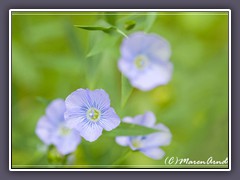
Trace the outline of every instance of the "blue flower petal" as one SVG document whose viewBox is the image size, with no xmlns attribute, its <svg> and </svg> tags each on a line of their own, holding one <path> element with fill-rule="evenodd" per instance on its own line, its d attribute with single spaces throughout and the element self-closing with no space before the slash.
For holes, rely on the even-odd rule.
<svg viewBox="0 0 240 180">
<path fill-rule="evenodd" d="M 169 62 L 167 63 L 162 64 L 164 63 L 158 65 L 154 64 L 149 67 L 149 69 L 142 73 L 137 76 L 137 77 L 130 80 L 132 85 L 143 91 L 148 91 L 160 85 L 162 85 L 166 84 L 171 80 L 172 72 L 173 68 L 172 63 Z"/>
<path fill-rule="evenodd" d="M 48 145 L 52 143 L 52 137 L 54 132 L 56 132 L 56 128 L 49 120 L 46 116 L 44 116 L 40 118 L 37 124 L 36 130 L 35 131 L 37 135 L 44 143 Z"/>
<path fill-rule="evenodd" d="M 123 74 L 128 78 L 131 79 L 136 77 L 139 73 L 134 66 L 134 63 L 129 63 L 128 60 L 124 59 L 120 59 L 118 62 L 118 67 Z"/>
<path fill-rule="evenodd" d="M 105 130 L 110 131 L 115 128 L 120 124 L 120 119 L 116 113 L 113 108 L 110 108 L 108 109 L 101 114 L 101 117 L 98 123 L 101 124 L 99 125 L 105 129 Z"/>
<path fill-rule="evenodd" d="M 121 48 L 121 53 L 123 58 L 128 58 L 132 59 L 133 58 L 138 54 L 142 52 L 145 48 L 146 47 L 144 43 L 145 41 L 146 34 L 142 32 L 136 32 L 136 33 L 129 35 L 128 38 L 125 38 L 122 43 Z"/>
<path fill-rule="evenodd" d="M 103 128 L 97 123 L 96 122 L 92 122 L 87 120 L 85 120 L 83 121 L 76 126 L 75 129 L 79 132 L 81 136 L 85 138 L 86 140 L 92 142 L 96 140 L 100 136 L 101 136 Z"/>
<path fill-rule="evenodd" d="M 87 90 L 81 89 L 79 89 L 75 91 L 68 96 L 65 101 L 66 107 L 66 109 L 73 109 L 86 108 L 90 108 L 91 106 L 90 102 L 91 102 L 90 98 L 88 94 Z"/>
<path fill-rule="evenodd" d="M 72 130 L 72 131 L 69 135 L 63 136 L 59 136 L 54 139 L 53 143 L 57 148 L 60 153 L 64 155 L 68 154 L 72 152 L 76 149 L 78 145 L 81 141 L 81 137 L 80 136 L 76 131 Z"/>
<path fill-rule="evenodd" d="M 71 109 L 67 111 L 64 114 L 65 119 L 66 123 L 66 126 L 70 128 L 74 128 L 75 127 L 81 122 L 86 119 L 86 111 L 84 111 L 80 109 Z"/>
<path fill-rule="evenodd" d="M 144 140 L 143 139 L 142 144 L 144 148 L 148 147 L 165 146 L 169 145 L 171 141 L 172 137 L 172 135 L 170 131 L 167 127 L 162 124 L 159 124 L 154 127 L 155 128 L 160 130 L 160 132 L 154 133 L 146 136 Z"/>
<path fill-rule="evenodd" d="M 147 46 L 147 49 L 146 47 L 145 52 L 148 57 L 149 58 L 153 60 L 160 61 L 169 61 L 169 59 L 171 55 L 171 49 L 169 43 L 163 38 L 162 37 L 155 34 L 149 34 L 146 38 L 144 44 L 148 45 Z"/>
<path fill-rule="evenodd" d="M 54 124 L 58 124 L 59 122 L 64 120 L 64 116 L 63 113 L 65 110 L 65 104 L 64 100 L 60 99 L 55 99 L 57 100 L 52 101 L 48 106 L 46 109 L 46 115 L 49 120 L 50 121 Z"/>
<path fill-rule="evenodd" d="M 130 142 L 130 141 L 129 137 L 125 136 L 118 136 L 117 138 L 116 136 L 116 141 L 119 145 L 124 146 L 128 146 Z"/>
<path fill-rule="evenodd" d="M 97 89 L 93 91 L 87 90 L 90 98 L 91 100 L 91 105 L 99 110 L 104 110 L 109 108 L 110 106 L 110 101 L 109 96 L 104 90 L 100 89 Z"/>
<path fill-rule="evenodd" d="M 129 117 L 125 117 L 123 120 L 123 122 L 131 123 L 145 126 L 149 127 L 153 127 L 155 123 L 156 119 L 154 114 L 151 112 L 146 112 L 146 113 L 142 115 L 138 115 L 133 118 Z"/>
<path fill-rule="evenodd" d="M 165 153 L 162 149 L 158 148 L 154 147 L 156 148 L 151 148 L 140 150 L 142 153 L 151 158 L 157 160 L 162 159 L 164 157 Z"/>
</svg>

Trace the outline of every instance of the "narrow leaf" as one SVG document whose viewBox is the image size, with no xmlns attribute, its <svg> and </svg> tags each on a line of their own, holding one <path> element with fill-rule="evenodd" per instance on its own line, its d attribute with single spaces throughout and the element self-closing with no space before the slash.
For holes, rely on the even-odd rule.
<svg viewBox="0 0 240 180">
<path fill-rule="evenodd" d="M 127 123 L 123 123 L 123 121 L 117 128 L 113 130 L 108 132 L 103 132 L 108 136 L 114 137 L 119 136 L 138 136 L 145 135 L 157 132 L 159 132 L 159 130 L 154 129 L 147 127 L 134 124 Z"/>
<path fill-rule="evenodd" d="M 99 30 L 104 32 L 107 33 L 111 31 L 112 27 L 108 27 L 96 26 L 88 26 L 74 25 L 75 27 L 87 30 L 93 30 L 94 31 Z"/>
<path fill-rule="evenodd" d="M 105 33 L 111 34 L 112 32 L 116 32 L 121 35 L 125 37 L 127 37 L 127 35 L 122 31 L 116 27 L 114 26 L 107 27 L 99 26 L 86 26 L 78 25 L 74 25 L 75 27 L 87 30 L 94 31 L 103 31 Z"/>
</svg>

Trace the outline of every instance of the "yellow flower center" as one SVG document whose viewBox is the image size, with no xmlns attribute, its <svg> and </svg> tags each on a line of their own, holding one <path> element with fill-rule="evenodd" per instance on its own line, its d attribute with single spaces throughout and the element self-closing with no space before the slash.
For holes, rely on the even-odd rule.
<svg viewBox="0 0 240 180">
<path fill-rule="evenodd" d="M 147 57 L 142 55 L 140 55 L 136 57 L 134 61 L 134 63 L 137 69 L 142 69 L 146 67 L 148 63 L 148 61 L 149 61 Z"/>
<path fill-rule="evenodd" d="M 59 130 L 59 134 L 62 136 L 66 136 L 70 134 L 71 130 L 68 128 L 64 126 L 60 126 Z"/>
<path fill-rule="evenodd" d="M 138 148 L 140 148 L 142 145 L 140 140 L 135 139 L 131 141 L 133 142 L 132 143 L 133 147 Z"/>
<path fill-rule="evenodd" d="M 90 108 L 87 112 L 87 118 L 90 120 L 95 121 L 95 122 L 99 120 L 101 114 L 100 111 L 94 108 Z"/>
</svg>

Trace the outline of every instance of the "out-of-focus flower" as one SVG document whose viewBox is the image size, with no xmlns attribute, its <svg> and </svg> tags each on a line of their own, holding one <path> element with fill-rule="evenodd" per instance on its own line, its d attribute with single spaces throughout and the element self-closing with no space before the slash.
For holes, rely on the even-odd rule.
<svg viewBox="0 0 240 180">
<path fill-rule="evenodd" d="M 140 125 L 159 130 L 159 132 L 158 132 L 143 136 L 122 136 L 116 137 L 116 142 L 120 145 L 125 146 L 129 146 L 132 150 L 136 150 L 140 151 L 147 156 L 153 159 L 161 159 L 165 154 L 165 152 L 158 146 L 165 146 L 170 144 L 172 136 L 171 133 L 167 127 L 162 124 L 159 124 L 155 125 L 155 121 L 156 121 L 155 115 L 151 112 L 146 112 L 145 114 L 136 116 L 132 118 L 130 117 L 125 117 L 123 120 L 124 122 L 129 123 L 136 124 Z"/>
<path fill-rule="evenodd" d="M 61 155 L 65 155 L 70 153 L 74 151 L 77 147 L 81 140 L 81 138 L 77 131 L 69 129 L 66 125 L 66 123 L 64 119 L 65 105 L 65 104 L 64 100 L 60 99 L 56 99 L 50 103 L 46 110 L 46 114 L 40 118 L 37 124 L 36 131 L 36 133 L 41 140 L 47 145 L 54 144 Z"/>
<path fill-rule="evenodd" d="M 173 65 L 169 60 L 171 53 L 170 46 L 168 42 L 164 39 L 158 35 L 154 34 L 146 34 L 142 32 L 136 32 L 123 40 L 121 47 L 121 57 L 119 61 L 118 66 L 121 72 L 129 79 L 131 84 L 135 87 L 143 91 L 147 91 L 152 89 L 160 85 L 167 84 L 170 80 L 172 75 Z"/>
<path fill-rule="evenodd" d="M 67 97 L 65 101 L 66 107 L 65 117 L 68 127 L 72 128 L 78 131 L 82 137 L 91 142 L 96 140 L 102 133 L 102 129 L 109 131 L 117 127 L 120 123 L 120 119 L 112 107 L 110 107 L 110 100 L 108 95 L 103 89 L 98 89 L 93 91 L 86 89 L 78 89 L 72 93 Z"/>
</svg>

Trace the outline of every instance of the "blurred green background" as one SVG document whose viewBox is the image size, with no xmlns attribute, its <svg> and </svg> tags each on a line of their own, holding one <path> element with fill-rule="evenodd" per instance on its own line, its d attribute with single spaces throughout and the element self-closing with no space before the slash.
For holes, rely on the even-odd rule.
<svg viewBox="0 0 240 180">
<path fill-rule="evenodd" d="M 96 12 L 13 12 L 12 17 L 12 164 L 14 168 L 25 167 L 56 167 L 48 165 L 47 155 L 43 144 L 35 134 L 36 123 L 45 112 L 46 100 L 52 100 L 56 98 L 65 98 L 72 92 L 79 88 L 88 88 L 92 89 L 101 88 L 105 89 L 110 96 L 112 105 L 121 118 L 141 114 L 148 110 L 152 111 L 156 114 L 157 120 L 169 127 L 173 136 L 171 144 L 163 148 L 166 154 L 162 160 L 153 160 L 138 152 L 133 152 L 120 163 L 124 167 L 146 167 L 172 168 L 184 166 L 164 166 L 164 158 L 169 157 L 189 158 L 193 160 L 206 160 L 210 157 L 223 161 L 228 155 L 228 14 L 224 12 L 158 12 L 155 20 L 152 13 L 116 12 L 109 13 Z M 141 92 L 135 88 L 124 109 L 120 109 L 121 93 L 121 75 L 117 67 L 117 62 L 120 55 L 119 49 L 121 42 L 124 37 L 117 34 L 108 35 L 100 31 L 88 31 L 74 27 L 74 25 L 107 25 L 107 21 L 114 24 L 127 34 L 138 31 L 145 31 L 158 34 L 168 40 L 171 46 L 172 52 L 171 60 L 175 66 L 171 82 L 167 85 L 158 87 L 148 92 Z M 76 168 L 103 167 L 93 165 L 110 165 L 125 153 L 130 148 L 117 145 L 114 138 L 103 135 L 97 141 L 90 143 L 83 140 L 73 156 L 73 166 L 67 166 Z M 126 24 L 133 21 L 137 24 L 130 30 L 125 30 Z M 202 167 L 228 167 L 226 166 L 197 166 Z M 94 55 L 86 57 L 92 51 Z"/>
</svg>

